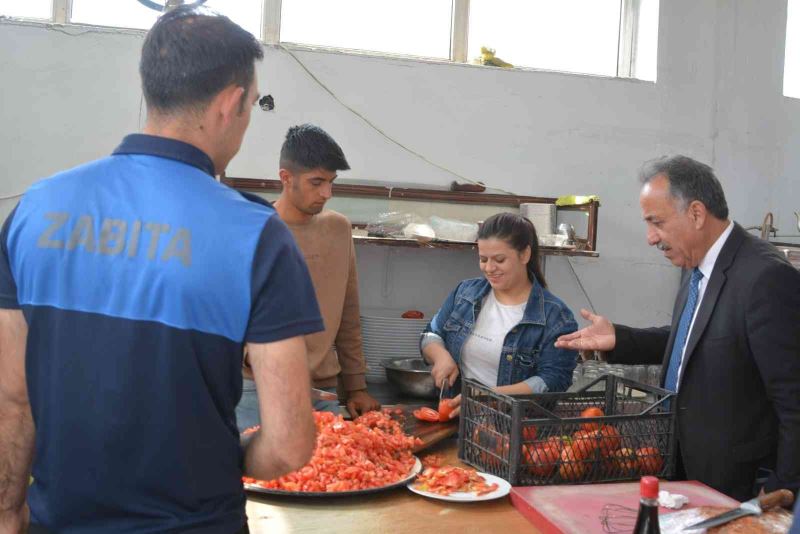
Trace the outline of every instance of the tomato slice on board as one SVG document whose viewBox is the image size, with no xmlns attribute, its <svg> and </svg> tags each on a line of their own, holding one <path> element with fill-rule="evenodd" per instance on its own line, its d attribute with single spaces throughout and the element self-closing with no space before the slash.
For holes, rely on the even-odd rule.
<svg viewBox="0 0 800 534">
<path fill-rule="evenodd" d="M 431 422 L 439 422 L 439 413 L 435 410 L 429 407 L 422 407 L 412 412 L 414 416 L 418 419 L 422 421 Z"/>
</svg>

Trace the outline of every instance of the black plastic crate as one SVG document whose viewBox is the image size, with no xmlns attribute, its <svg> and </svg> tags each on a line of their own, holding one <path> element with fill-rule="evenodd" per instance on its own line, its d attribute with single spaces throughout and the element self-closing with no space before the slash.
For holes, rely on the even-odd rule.
<svg viewBox="0 0 800 534">
<path fill-rule="evenodd" d="M 669 391 L 611 375 L 605 375 L 575 392 L 540 394 L 514 397 L 500 394 L 470 379 L 464 380 L 459 435 L 459 458 L 480 470 L 503 478 L 513 485 L 574 484 L 637 480 L 645 474 L 670 479 L 675 473 L 675 421 L 672 407 L 674 394 Z M 604 416 L 585 418 L 580 413 L 591 407 L 602 408 Z"/>
</svg>

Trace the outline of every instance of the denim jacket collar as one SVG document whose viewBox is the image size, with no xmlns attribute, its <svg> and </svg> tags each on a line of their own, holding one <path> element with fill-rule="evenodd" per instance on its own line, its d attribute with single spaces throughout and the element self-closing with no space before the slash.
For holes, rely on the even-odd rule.
<svg viewBox="0 0 800 534">
<path fill-rule="evenodd" d="M 537 280 L 534 280 L 524 312 L 523 317 L 519 324 L 525 324 L 546 325 L 546 317 L 544 307 L 544 296 L 543 289 Z M 481 284 L 476 292 L 467 292 L 461 296 L 473 304 L 473 308 L 481 304 L 483 299 L 491 289 L 489 282 L 484 278 Z"/>
</svg>

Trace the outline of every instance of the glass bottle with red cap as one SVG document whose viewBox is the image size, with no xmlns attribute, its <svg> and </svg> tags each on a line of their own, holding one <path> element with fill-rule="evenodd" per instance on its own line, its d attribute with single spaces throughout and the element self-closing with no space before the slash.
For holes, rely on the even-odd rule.
<svg viewBox="0 0 800 534">
<path fill-rule="evenodd" d="M 648 476 L 643 476 L 640 481 L 640 494 L 641 496 L 637 520 L 632 534 L 660 534 L 660 530 L 658 514 L 658 504 L 659 482 L 656 477 Z"/>
</svg>

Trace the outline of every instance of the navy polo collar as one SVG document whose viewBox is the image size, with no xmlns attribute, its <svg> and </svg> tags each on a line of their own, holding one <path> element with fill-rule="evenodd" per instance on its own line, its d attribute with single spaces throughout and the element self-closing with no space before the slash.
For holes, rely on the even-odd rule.
<svg viewBox="0 0 800 534">
<path fill-rule="evenodd" d="M 175 139 L 144 134 L 130 134 L 125 137 L 121 143 L 114 151 L 113 155 L 130 154 L 142 154 L 167 158 L 182 162 L 198 168 L 211 176 L 215 176 L 215 170 L 212 160 L 205 152 L 190 144 Z"/>
</svg>

